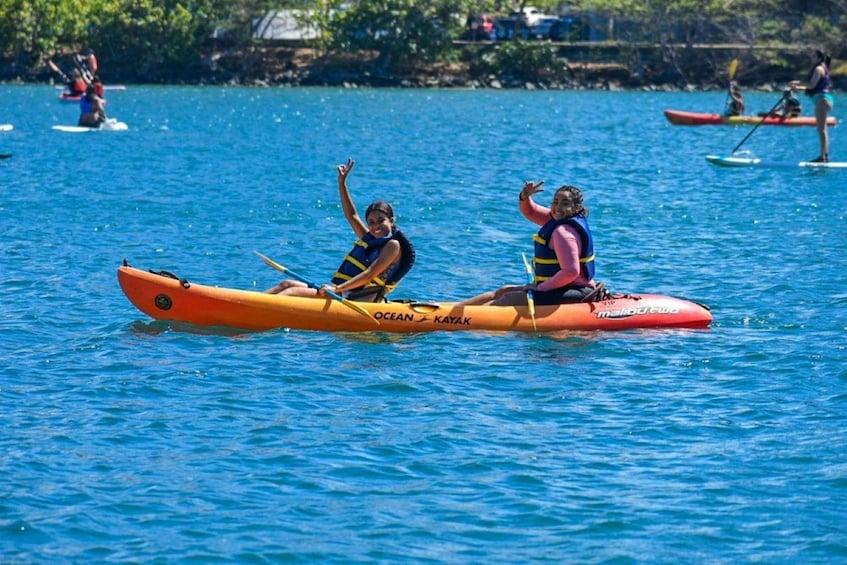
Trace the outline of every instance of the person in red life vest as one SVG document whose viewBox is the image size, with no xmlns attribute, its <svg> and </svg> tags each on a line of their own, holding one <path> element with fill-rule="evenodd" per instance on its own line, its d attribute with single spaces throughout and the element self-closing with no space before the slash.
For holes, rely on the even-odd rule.
<svg viewBox="0 0 847 565">
<path fill-rule="evenodd" d="M 88 127 L 99 127 L 107 118 L 105 111 L 105 101 L 97 95 L 93 85 L 89 85 L 84 96 L 80 99 L 80 115 L 78 125 Z"/>
<path fill-rule="evenodd" d="M 82 51 L 83 59 L 84 64 L 88 71 L 92 76 L 97 75 L 99 68 L 98 62 L 94 52 L 90 47 Z"/>
<path fill-rule="evenodd" d="M 85 94 L 88 85 L 81 75 L 80 71 L 74 69 L 71 73 L 70 81 L 66 84 L 71 95 L 76 96 Z"/>
<path fill-rule="evenodd" d="M 99 75 L 95 74 L 92 80 L 92 84 L 95 89 L 96 95 L 105 101 L 104 94 L 104 87 Z"/>
<path fill-rule="evenodd" d="M 84 77 L 90 81 L 99 72 L 99 65 L 93 50 L 87 47 L 85 50 L 73 56 L 74 62 Z"/>
<path fill-rule="evenodd" d="M 350 300 L 365 302 L 378 302 L 397 285 L 414 264 L 415 254 L 412 245 L 396 225 L 393 209 L 386 201 L 376 200 L 368 206 L 364 220 L 358 215 L 347 185 L 347 178 L 355 163 L 351 158 L 346 164 L 337 165 L 337 178 L 339 193 L 344 214 L 358 239 L 333 276 L 330 283 L 315 289 L 298 280 L 284 280 L 266 293 L 309 297 L 324 296 L 327 289 Z"/>
<path fill-rule="evenodd" d="M 533 238 L 535 250 L 533 262 L 535 269 L 533 283 L 520 286 L 507 285 L 460 302 L 463 305 L 527 306 L 527 293 L 531 291 L 536 305 L 550 305 L 591 300 L 598 290 L 593 279 L 595 270 L 593 238 L 587 222 L 588 210 L 584 207 L 582 191 L 575 186 L 563 185 L 555 193 L 549 209 L 532 201 L 532 195 L 542 191 L 543 181 L 536 183 L 527 180 L 519 195 L 519 209 L 527 219 L 541 227 Z"/>
</svg>

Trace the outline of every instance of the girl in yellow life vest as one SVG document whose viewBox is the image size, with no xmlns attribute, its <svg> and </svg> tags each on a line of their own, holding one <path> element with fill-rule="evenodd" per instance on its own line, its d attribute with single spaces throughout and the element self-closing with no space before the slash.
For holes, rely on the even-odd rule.
<svg viewBox="0 0 847 565">
<path fill-rule="evenodd" d="M 415 255 L 411 244 L 397 227 L 392 207 L 386 202 L 378 200 L 368 205 L 364 222 L 359 215 L 352 200 L 347 183 L 347 178 L 355 163 L 351 158 L 346 164 L 338 165 L 338 188 L 344 214 L 358 239 L 351 250 L 345 257 L 332 279 L 331 283 L 315 289 L 298 280 L 284 280 L 266 293 L 310 297 L 323 296 L 325 289 L 353 300 L 362 301 L 380 301 L 412 267 Z"/>
</svg>

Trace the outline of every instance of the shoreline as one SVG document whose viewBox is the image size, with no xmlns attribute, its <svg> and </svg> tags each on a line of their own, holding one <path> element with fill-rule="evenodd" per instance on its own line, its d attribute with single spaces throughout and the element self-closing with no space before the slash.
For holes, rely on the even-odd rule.
<svg viewBox="0 0 847 565">
<path fill-rule="evenodd" d="M 268 45 L 248 51 L 222 50 L 208 54 L 194 64 L 174 69 L 157 69 L 155 73 L 143 73 L 131 65 L 117 61 L 101 60 L 102 78 L 106 84 L 286 87 L 396 88 L 638 91 L 651 92 L 706 92 L 727 90 L 729 78 L 726 65 L 715 60 L 732 60 L 737 47 L 716 47 L 712 52 L 694 51 L 671 62 L 664 60 L 656 47 L 633 56 L 624 65 L 622 53 L 608 54 L 609 47 L 560 47 L 558 54 L 561 68 L 533 76 L 517 76 L 502 69 L 479 70 L 479 59 L 496 45 L 471 44 L 461 49 L 459 60 L 448 63 L 418 64 L 390 72 L 381 71 L 378 54 L 370 52 L 349 53 L 327 52 L 293 45 Z M 743 91 L 775 92 L 803 73 L 792 71 L 796 64 L 760 65 L 747 53 L 736 79 Z M 45 63 L 37 71 L 14 74 L 8 65 L 1 65 L 0 84 L 61 84 L 56 75 Z"/>
</svg>

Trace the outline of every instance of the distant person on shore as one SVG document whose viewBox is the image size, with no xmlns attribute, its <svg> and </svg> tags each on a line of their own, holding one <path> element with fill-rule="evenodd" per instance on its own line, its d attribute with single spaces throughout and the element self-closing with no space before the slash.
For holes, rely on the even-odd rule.
<svg viewBox="0 0 847 565">
<path fill-rule="evenodd" d="M 285 280 L 265 292 L 272 294 L 309 297 L 323 296 L 326 290 L 337 293 L 350 300 L 365 302 L 378 302 L 399 283 L 400 279 L 412 268 L 415 256 L 413 247 L 396 225 L 393 209 L 387 202 L 380 200 L 372 202 L 366 210 L 365 221 L 358 215 L 347 185 L 347 178 L 355 163 L 351 158 L 346 164 L 337 165 L 338 188 L 344 214 L 358 239 L 337 270 L 330 283 L 317 290 L 297 280 Z"/>
<path fill-rule="evenodd" d="M 80 115 L 78 125 L 92 128 L 99 127 L 107 118 L 105 111 L 105 101 L 96 94 L 96 90 L 93 85 L 89 85 L 86 90 L 85 94 L 80 101 Z"/>
<path fill-rule="evenodd" d="M 743 114 L 744 110 L 744 103 L 742 94 L 740 88 L 736 82 L 731 81 L 724 116 L 738 116 Z"/>
<path fill-rule="evenodd" d="M 827 119 L 834 106 L 834 98 L 832 94 L 832 85 L 830 75 L 831 57 L 820 50 L 816 50 L 813 55 L 813 67 L 807 85 L 801 87 L 801 81 L 792 81 L 789 85 L 792 90 L 805 90 L 806 95 L 811 97 L 814 104 L 816 123 L 820 146 L 820 155 L 811 162 L 828 162 L 830 153 L 829 138 L 827 127 Z"/>
<path fill-rule="evenodd" d="M 534 237 L 535 247 L 533 263 L 535 270 L 533 283 L 514 287 L 509 285 L 479 295 L 458 303 L 464 305 L 484 305 L 507 306 L 528 305 L 527 293 L 531 291 L 536 305 L 549 305 L 590 300 L 603 285 L 596 285 L 593 279 L 595 270 L 593 238 L 587 222 L 588 210 L 584 207 L 582 191 L 575 186 L 563 185 L 556 190 L 550 209 L 532 201 L 532 195 L 542 191 L 543 180 L 537 183 L 527 180 L 519 194 L 519 208 L 524 217 L 541 227 Z"/>
</svg>

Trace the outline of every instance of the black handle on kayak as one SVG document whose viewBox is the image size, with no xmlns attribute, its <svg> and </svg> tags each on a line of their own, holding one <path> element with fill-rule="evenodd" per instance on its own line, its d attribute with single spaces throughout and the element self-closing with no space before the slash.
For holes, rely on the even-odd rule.
<svg viewBox="0 0 847 565">
<path fill-rule="evenodd" d="M 738 150 L 746 141 L 766 119 L 772 115 L 783 101 L 785 97 L 785 94 L 783 94 L 778 101 L 774 106 L 752 129 L 733 150 L 731 154 L 735 154 Z"/>
</svg>

